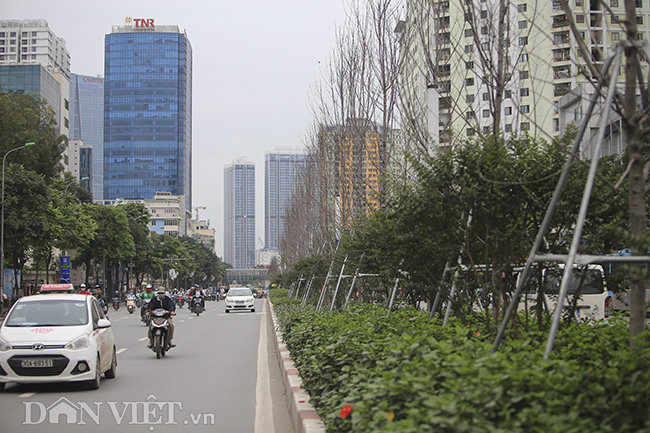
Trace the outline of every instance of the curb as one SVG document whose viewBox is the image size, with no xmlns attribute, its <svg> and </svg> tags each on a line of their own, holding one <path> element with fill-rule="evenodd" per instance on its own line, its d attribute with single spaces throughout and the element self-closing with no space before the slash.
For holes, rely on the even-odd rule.
<svg viewBox="0 0 650 433">
<path fill-rule="evenodd" d="M 269 304 L 275 335 L 276 352 L 280 368 L 283 373 L 286 396 L 291 410 L 291 414 L 295 432 L 298 433 L 325 433 L 325 427 L 320 417 L 313 406 L 309 403 L 310 397 L 306 391 L 302 388 L 302 381 L 290 355 L 290 353 L 283 341 L 277 318 L 274 311 L 272 303 L 269 298 Z"/>
</svg>

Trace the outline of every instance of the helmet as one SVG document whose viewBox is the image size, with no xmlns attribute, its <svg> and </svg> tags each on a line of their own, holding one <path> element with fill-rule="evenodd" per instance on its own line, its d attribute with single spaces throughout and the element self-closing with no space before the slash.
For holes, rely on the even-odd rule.
<svg viewBox="0 0 650 433">
<path fill-rule="evenodd" d="M 86 287 L 86 286 L 83 282 L 80 286 L 80 288 L 85 289 Z"/>
<path fill-rule="evenodd" d="M 98 296 L 99 294 L 98 290 L 94 289 L 93 290 L 92 288 L 91 293 L 94 296 Z"/>
<path fill-rule="evenodd" d="M 151 292 L 152 288 L 152 286 L 153 285 L 149 284 L 146 286 L 146 290 L 147 292 Z"/>
<path fill-rule="evenodd" d="M 162 300 L 165 296 L 165 290 L 162 288 L 158 288 L 156 292 L 156 295 L 159 300 Z"/>
</svg>

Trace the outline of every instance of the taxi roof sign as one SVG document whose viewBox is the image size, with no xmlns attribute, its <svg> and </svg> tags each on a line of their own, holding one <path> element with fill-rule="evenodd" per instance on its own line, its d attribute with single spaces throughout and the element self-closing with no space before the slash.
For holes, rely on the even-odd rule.
<svg viewBox="0 0 650 433">
<path fill-rule="evenodd" d="M 43 284 L 40 289 L 40 294 L 51 293 L 74 293 L 74 286 L 71 284 Z"/>
</svg>

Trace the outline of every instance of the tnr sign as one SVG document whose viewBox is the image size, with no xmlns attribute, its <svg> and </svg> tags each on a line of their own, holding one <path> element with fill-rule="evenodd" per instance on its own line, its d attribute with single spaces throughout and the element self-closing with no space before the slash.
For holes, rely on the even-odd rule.
<svg viewBox="0 0 650 433">
<path fill-rule="evenodd" d="M 133 20 L 135 23 L 135 27 L 138 28 L 155 28 L 154 21 L 154 19 L 142 19 L 134 18 Z"/>
</svg>

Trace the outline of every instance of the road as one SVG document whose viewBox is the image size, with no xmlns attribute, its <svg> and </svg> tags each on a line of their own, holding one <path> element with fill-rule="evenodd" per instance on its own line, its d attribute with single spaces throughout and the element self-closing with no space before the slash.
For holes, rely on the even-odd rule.
<svg viewBox="0 0 650 433">
<path fill-rule="evenodd" d="M 63 384 L 29 385 L 8 384 L 0 396 L 0 431 L 10 433 L 116 432 L 259 433 L 289 433 L 293 432 L 284 392 L 282 377 L 275 353 L 274 337 L 266 300 L 256 300 L 256 312 L 224 313 L 224 302 L 206 302 L 206 312 L 198 316 L 189 313 L 187 308 L 179 309 L 174 319 L 176 348 L 171 349 L 167 356 L 158 360 L 153 352 L 147 348 L 146 327 L 140 321 L 137 312 L 130 316 L 124 307 L 109 313 L 117 344 L 118 356 L 117 378 L 108 380 L 102 377 L 100 390 L 88 391 L 83 385 L 70 383 Z"/>
</svg>

